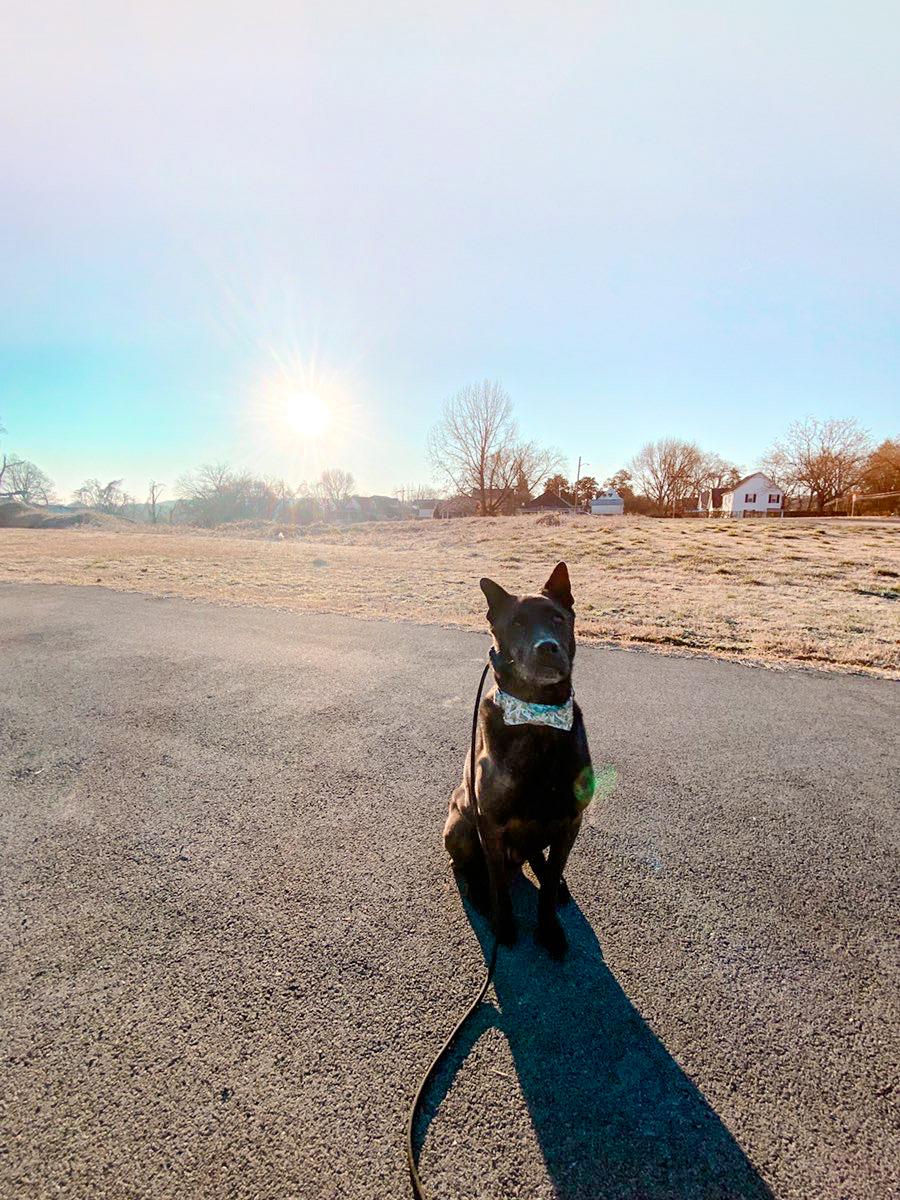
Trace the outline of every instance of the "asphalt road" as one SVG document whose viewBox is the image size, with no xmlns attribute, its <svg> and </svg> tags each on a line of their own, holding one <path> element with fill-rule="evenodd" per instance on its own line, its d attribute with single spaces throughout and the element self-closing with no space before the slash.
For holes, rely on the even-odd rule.
<svg viewBox="0 0 900 1200">
<path fill-rule="evenodd" d="M 2 976 L 0 1194 L 4 1197 L 398 1198 L 407 1195 L 401 1126 L 420 1072 L 482 976 L 484 930 L 468 922 L 439 840 L 448 792 L 458 779 L 486 637 L 450 630 L 202 605 L 91 588 L 0 586 L 0 864 Z M 581 647 L 575 683 L 608 796 L 593 806 L 567 872 L 575 903 L 563 916 L 573 948 L 564 966 L 548 961 L 528 937 L 535 889 L 523 880 L 516 899 L 527 934 L 500 958 L 496 992 L 432 1095 L 421 1165 L 436 1200 L 763 1197 L 878 1200 L 899 1195 L 897 899 L 898 687 L 890 682 Z"/>
</svg>

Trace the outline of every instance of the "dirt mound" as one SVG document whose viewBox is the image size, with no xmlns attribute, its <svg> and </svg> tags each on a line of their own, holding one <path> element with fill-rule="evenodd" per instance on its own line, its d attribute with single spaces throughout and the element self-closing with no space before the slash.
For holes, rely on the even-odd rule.
<svg viewBox="0 0 900 1200">
<path fill-rule="evenodd" d="M 134 523 L 125 519 L 84 509 L 62 513 L 34 507 L 15 501 L 0 503 L 0 528 L 56 529 L 86 526 L 92 528 L 129 529 L 133 527 Z"/>
</svg>

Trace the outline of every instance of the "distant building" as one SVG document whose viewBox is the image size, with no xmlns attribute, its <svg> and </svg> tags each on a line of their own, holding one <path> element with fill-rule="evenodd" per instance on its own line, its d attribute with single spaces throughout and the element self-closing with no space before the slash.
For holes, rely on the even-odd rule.
<svg viewBox="0 0 900 1200">
<path fill-rule="evenodd" d="M 624 516 L 624 500 L 614 488 L 608 488 L 602 492 L 590 502 L 590 513 L 595 516 Z"/>
<path fill-rule="evenodd" d="M 518 505 L 515 491 L 505 488 L 485 488 L 484 501 L 491 515 L 512 515 L 517 511 Z M 481 503 L 482 495 L 480 488 L 473 488 L 469 494 L 476 504 L 476 512 L 478 512 Z"/>
<path fill-rule="evenodd" d="M 477 514 L 477 503 L 473 497 L 464 495 L 458 495 L 450 498 L 439 500 L 432 514 L 433 518 L 443 519 L 473 516 Z"/>
<path fill-rule="evenodd" d="M 558 513 L 572 513 L 576 511 L 573 505 L 561 497 L 555 492 L 547 490 L 540 496 L 523 504 L 522 511 L 528 513 L 546 512 L 550 511 Z"/>
<path fill-rule="evenodd" d="M 699 505 L 700 509 L 708 514 L 714 512 L 719 512 L 722 508 L 722 499 L 725 489 L 721 488 L 712 488 L 712 489 L 701 491 Z"/>
<path fill-rule="evenodd" d="M 756 472 L 742 479 L 731 489 L 724 490 L 721 499 L 721 508 L 723 516 L 736 517 L 770 516 L 782 515 L 785 499 L 782 490 L 763 472 Z"/>
<path fill-rule="evenodd" d="M 394 497 L 378 495 L 368 496 L 353 495 L 337 505 L 334 515 L 338 520 L 351 521 L 379 521 L 415 518 L 417 514 L 415 506 L 402 502 Z"/>
<path fill-rule="evenodd" d="M 418 518 L 433 518 L 440 501 L 436 498 L 426 498 L 415 500 L 411 502 L 416 510 L 416 514 Z"/>
</svg>

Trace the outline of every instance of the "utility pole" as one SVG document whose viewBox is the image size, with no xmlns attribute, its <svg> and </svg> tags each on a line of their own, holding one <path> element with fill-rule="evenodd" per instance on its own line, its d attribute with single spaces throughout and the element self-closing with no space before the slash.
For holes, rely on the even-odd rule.
<svg viewBox="0 0 900 1200">
<path fill-rule="evenodd" d="M 573 488 L 573 499 L 577 507 L 579 501 L 578 494 L 578 485 L 581 479 L 582 457 L 580 454 L 578 460 L 577 473 Z M 589 464 L 586 462 L 584 464 L 586 468 Z"/>
</svg>

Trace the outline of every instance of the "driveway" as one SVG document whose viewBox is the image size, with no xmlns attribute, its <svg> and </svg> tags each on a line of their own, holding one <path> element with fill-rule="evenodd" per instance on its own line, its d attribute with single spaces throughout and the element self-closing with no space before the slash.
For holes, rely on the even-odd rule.
<svg viewBox="0 0 900 1200">
<path fill-rule="evenodd" d="M 0 1193 L 5 1197 L 399 1198 L 407 1194 L 401 1127 L 419 1075 L 482 977 L 485 930 L 469 923 L 440 846 L 446 799 L 460 772 L 486 636 L 431 627 L 223 607 L 87 588 L 11 585 L 0 588 L 0 921 L 3 1088 L 0 1094 Z M 888 681 L 581 647 L 575 677 L 604 794 L 592 807 L 567 875 L 576 902 L 563 917 L 573 947 L 564 966 L 549 962 L 530 940 L 535 889 L 524 879 L 516 897 L 525 933 L 514 951 L 501 950 L 495 991 L 435 1088 L 423 1130 L 422 1172 L 436 1200 L 764 1197 L 868 1200 L 900 1194 L 896 1093 L 898 1050 L 897 891 L 898 687 Z"/>
</svg>

